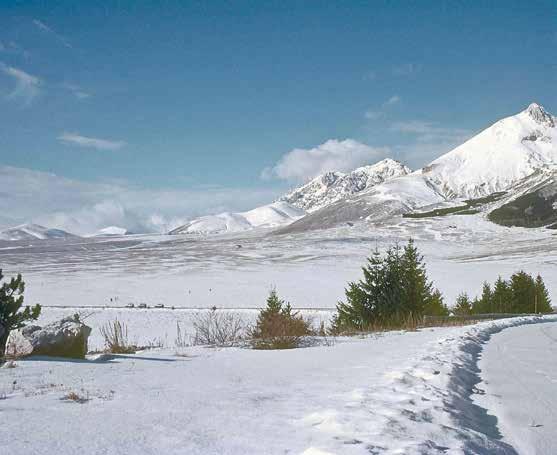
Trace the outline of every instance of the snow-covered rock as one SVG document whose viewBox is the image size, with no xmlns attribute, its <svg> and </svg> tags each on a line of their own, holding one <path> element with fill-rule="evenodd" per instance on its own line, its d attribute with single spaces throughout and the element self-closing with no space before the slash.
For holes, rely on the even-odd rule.
<svg viewBox="0 0 557 455">
<path fill-rule="evenodd" d="M 65 239 L 76 238 L 76 236 L 60 229 L 53 229 L 35 224 L 23 224 L 0 232 L 0 240 L 14 241 L 23 240 L 35 240 L 58 239 Z"/>
<path fill-rule="evenodd" d="M 215 215 L 206 216 L 195 219 L 180 227 L 170 232 L 170 234 L 213 234 L 239 232 L 251 230 L 260 227 L 270 228 L 288 224 L 296 220 L 305 215 L 304 211 L 285 202 L 279 201 L 271 204 L 256 208 L 247 212 L 231 213 L 227 212 Z"/>
<path fill-rule="evenodd" d="M 375 164 L 361 167 L 349 173 L 335 172 L 328 172 L 313 179 L 309 182 L 285 195 L 279 199 L 310 213 L 344 198 L 371 188 L 390 179 L 409 174 L 411 170 L 401 163 L 392 159 L 385 159 Z"/>
<path fill-rule="evenodd" d="M 52 323 L 42 327 L 35 325 L 30 325 L 11 333 L 5 353 L 18 356 L 37 355 L 77 358 L 83 358 L 87 352 L 87 342 L 92 329 L 81 322 L 78 315 L 74 315 Z"/>
</svg>

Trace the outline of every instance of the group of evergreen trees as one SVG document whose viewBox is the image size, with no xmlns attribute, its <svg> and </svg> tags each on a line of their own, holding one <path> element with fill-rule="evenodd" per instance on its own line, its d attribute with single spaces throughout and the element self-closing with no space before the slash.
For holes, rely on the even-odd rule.
<svg viewBox="0 0 557 455">
<path fill-rule="evenodd" d="M 334 323 L 335 329 L 339 331 L 348 330 L 364 330 L 379 326 L 384 327 L 393 327 L 402 325 L 412 319 L 419 318 L 425 314 L 434 315 L 448 315 L 449 311 L 443 302 L 442 294 L 428 281 L 423 257 L 419 253 L 411 238 L 407 245 L 402 248 L 397 245 L 389 248 L 383 256 L 377 249 L 368 260 L 367 266 L 363 267 L 364 278 L 358 282 L 350 282 L 346 291 L 346 302 L 340 302 L 337 306 L 337 313 Z"/>
<path fill-rule="evenodd" d="M 494 313 L 551 313 L 552 309 L 548 291 L 540 275 L 535 278 L 522 271 L 512 275 L 509 282 L 499 278 L 492 287 L 485 282 L 481 297 L 471 300 L 465 292 L 459 296 L 451 312 L 444 303 L 442 295 L 427 278 L 425 264 L 412 239 L 402 248 L 397 245 L 390 248 L 383 254 L 376 250 L 363 268 L 363 279 L 357 282 L 350 282 L 346 291 L 346 301 L 338 303 L 333 327 L 338 332 L 354 330 L 366 330 L 377 328 L 400 327 L 419 320 L 423 315 L 434 316 L 464 315 Z"/>
<path fill-rule="evenodd" d="M 471 300 L 466 293 L 460 294 L 453 309 L 454 314 L 461 315 L 496 313 L 522 314 L 527 313 L 551 313 L 552 309 L 548 291 L 542 278 L 539 274 L 535 278 L 523 271 L 515 273 L 506 281 L 499 277 L 492 287 L 488 282 L 484 282 L 481 296 Z"/>
</svg>

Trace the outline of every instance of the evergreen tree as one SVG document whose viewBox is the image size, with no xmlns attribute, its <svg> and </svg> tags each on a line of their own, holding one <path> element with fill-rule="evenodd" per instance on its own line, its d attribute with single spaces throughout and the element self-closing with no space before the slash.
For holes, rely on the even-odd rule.
<svg viewBox="0 0 557 455">
<path fill-rule="evenodd" d="M 301 316 L 297 312 L 293 312 L 290 304 L 279 298 L 277 291 L 272 289 L 267 299 L 267 306 L 260 311 L 255 327 L 250 332 L 253 347 L 257 349 L 285 349 L 297 347 L 303 337 L 312 333 L 309 323 Z"/>
<path fill-rule="evenodd" d="M 402 249 L 397 245 L 389 248 L 383 257 L 377 250 L 369 259 L 367 266 L 363 268 L 364 277 L 362 281 L 349 283 L 346 293 L 346 302 L 340 302 L 337 306 L 337 314 L 334 321 L 334 327 L 337 331 L 348 330 L 365 330 L 377 325 L 384 327 L 399 326 L 411 318 L 421 317 L 426 311 L 441 315 L 448 311 L 443 303 L 441 295 L 438 290 L 433 291 L 432 285 L 427 279 L 425 265 L 422 257 L 415 246 L 413 240 L 409 240 L 408 244 Z"/>
<path fill-rule="evenodd" d="M 496 313 L 511 313 L 511 306 L 512 296 L 509 284 L 499 276 L 494 285 L 492 296 L 491 298 L 493 303 L 493 311 Z"/>
<path fill-rule="evenodd" d="M 510 279 L 511 305 L 511 312 L 515 314 L 528 313 L 534 313 L 535 309 L 536 289 L 534 280 L 530 275 L 523 271 L 520 271 L 513 274 Z"/>
<path fill-rule="evenodd" d="M 346 303 L 339 302 L 337 306 L 337 313 L 332 326 L 338 331 L 349 329 L 363 330 L 371 326 L 378 315 L 382 297 L 381 287 L 384 280 L 384 261 L 377 249 L 367 260 L 367 266 L 362 268 L 364 278 L 358 282 L 351 282 L 345 291 L 346 297 Z"/>
<path fill-rule="evenodd" d="M 454 315 L 461 316 L 470 315 L 472 310 L 472 306 L 469 298 L 466 293 L 461 293 L 457 298 L 456 303 L 452 311 Z"/>
<path fill-rule="evenodd" d="M 482 289 L 482 293 L 480 298 L 475 298 L 472 304 L 472 314 L 484 314 L 493 313 L 493 294 L 490 286 L 488 282 L 484 282 Z"/>
<path fill-rule="evenodd" d="M 536 278 L 535 285 L 535 290 L 537 301 L 537 313 L 550 313 L 554 310 L 551 306 L 551 301 L 549 297 L 549 293 L 542 278 L 539 273 Z"/>
<path fill-rule="evenodd" d="M 491 287 L 487 281 L 485 281 L 482 288 L 482 294 L 480 300 L 480 306 L 481 314 L 493 313 L 493 293 Z"/>
<path fill-rule="evenodd" d="M 402 264 L 403 294 L 403 306 L 405 311 L 417 316 L 424 314 L 424 310 L 426 306 L 432 299 L 432 284 L 428 282 L 426 270 L 422 255 L 420 255 L 417 248 L 414 243 L 413 239 L 410 239 L 404 249 L 401 260 Z"/>
<path fill-rule="evenodd" d="M 22 276 L 18 273 L 17 277 L 13 278 L 8 282 L 3 283 L 0 289 L 0 359 L 4 356 L 5 349 L 9 334 L 13 330 L 23 327 L 27 321 L 36 320 L 40 314 L 41 308 L 39 304 L 32 307 L 26 306 L 22 311 L 24 287 Z M 0 283 L 4 277 L 0 268 Z"/>
<path fill-rule="evenodd" d="M 450 312 L 448 308 L 444 303 L 442 295 L 438 289 L 434 289 L 429 297 L 426 302 L 423 310 L 423 314 L 429 316 L 448 316 Z"/>
</svg>

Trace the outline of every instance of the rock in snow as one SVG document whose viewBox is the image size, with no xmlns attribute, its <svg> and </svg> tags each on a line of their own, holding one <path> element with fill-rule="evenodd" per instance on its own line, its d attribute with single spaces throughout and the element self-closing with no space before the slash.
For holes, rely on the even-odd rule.
<svg viewBox="0 0 557 455">
<path fill-rule="evenodd" d="M 6 353 L 19 356 L 38 355 L 75 358 L 83 358 L 87 352 L 87 348 L 88 338 L 92 329 L 81 322 L 78 315 L 74 315 L 55 322 L 42 327 L 34 325 L 30 325 L 11 333 L 8 342 Z"/>
</svg>

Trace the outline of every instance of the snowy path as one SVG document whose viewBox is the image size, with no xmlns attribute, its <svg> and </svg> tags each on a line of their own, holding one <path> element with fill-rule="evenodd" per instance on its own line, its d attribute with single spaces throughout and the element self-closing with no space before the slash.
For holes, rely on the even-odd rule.
<svg viewBox="0 0 557 455">
<path fill-rule="evenodd" d="M 0 439 L 6 452 L 12 455 L 57 454 L 271 454 L 368 454 L 515 453 L 511 447 L 500 441 L 495 421 L 473 403 L 470 395 L 478 381 L 476 361 L 482 345 L 491 335 L 510 325 L 533 322 L 532 318 L 519 318 L 464 327 L 428 329 L 416 332 L 392 332 L 378 337 L 339 340 L 335 345 L 285 351 L 257 351 L 235 348 L 225 349 L 189 348 L 190 357 L 178 357 L 171 351 L 149 351 L 104 362 L 70 362 L 34 359 L 19 361 L 17 368 L 0 370 Z M 91 399 L 82 404 L 60 400 L 71 390 Z"/>
<path fill-rule="evenodd" d="M 485 348 L 479 365 L 482 371 L 483 383 L 479 385 L 487 393 L 476 401 L 498 416 L 500 429 L 505 439 L 522 454 L 548 454 L 557 452 L 557 434 L 554 427 L 557 422 L 557 321 L 545 324 L 529 325 L 511 328 L 493 336 Z"/>
</svg>

